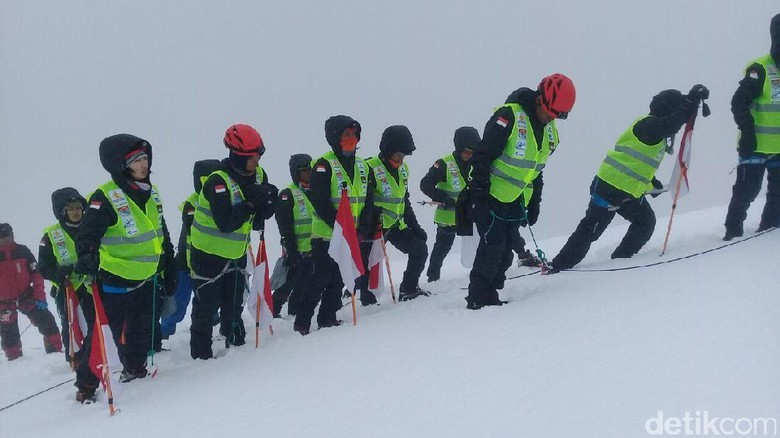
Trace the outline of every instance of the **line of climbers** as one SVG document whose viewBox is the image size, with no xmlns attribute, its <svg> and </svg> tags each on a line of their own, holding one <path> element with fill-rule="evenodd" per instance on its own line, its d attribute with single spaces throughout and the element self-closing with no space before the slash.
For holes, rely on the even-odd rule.
<svg viewBox="0 0 780 438">
<path fill-rule="evenodd" d="M 16 310 L 26 314 L 42 334 L 47 353 L 70 349 L 64 291 L 69 284 L 80 301 L 89 328 L 83 348 L 76 354 L 77 401 L 93 401 L 98 382 L 88 363 L 94 316 L 89 278 L 95 278 L 123 365 L 122 381 L 146 377 L 148 349 L 161 350 L 161 341 L 174 333 L 192 298 L 190 351 L 193 359 L 213 358 L 212 331 L 216 324 L 227 345 L 239 346 L 245 343 L 246 331 L 242 318 L 248 245 L 252 230 L 264 231 L 265 221 L 276 215 L 288 273 L 287 280 L 273 295 L 273 308 L 277 318 L 286 302 L 296 333 L 308 335 L 316 308 L 318 328 L 338 326 L 344 284 L 328 249 L 342 189 L 347 191 L 365 265 L 376 232 L 409 257 L 399 290 L 401 302 L 430 294 L 418 284 L 428 256 L 427 235 L 416 219 L 409 197 L 410 170 L 404 160 L 417 149 L 407 126 L 389 126 L 382 134 L 377 157 L 366 159 L 356 156 L 362 126 L 350 116 L 336 115 L 325 120 L 325 138 L 331 150 L 318 158 L 296 153 L 288 161 L 292 182 L 279 193 L 259 163 L 266 149 L 260 134 L 249 125 L 235 124 L 225 132 L 226 159 L 196 161 L 193 171 L 194 192 L 180 207 L 183 225 L 176 255 L 165 222 L 160 192 L 151 181 L 152 145 L 134 135 L 118 134 L 104 139 L 99 146 L 100 161 L 111 178 L 85 198 L 70 186 L 51 194 L 56 223 L 45 230 L 37 263 L 27 247 L 15 243 L 11 226 L 0 223 L 0 335 L 5 356 L 11 361 L 22 354 Z M 520 88 L 512 92 L 487 121 L 481 139 L 477 129 L 465 125 L 454 132 L 454 150 L 436 161 L 421 181 L 420 188 L 437 206 L 434 219 L 438 229 L 427 269 L 428 282 L 440 280 L 442 264 L 456 236 L 478 232 L 479 240 L 466 299 L 469 310 L 505 304 L 499 296 L 515 251 L 525 266 L 541 263 L 526 250 L 518 227 L 533 225 L 539 218 L 544 168 L 560 142 L 555 120 L 565 120 L 577 100 L 574 84 L 567 76 L 557 73 L 544 78 L 536 88 Z M 654 176 L 664 156 L 671 151 L 674 136 L 710 95 L 706 87 L 697 84 L 685 95 L 676 90 L 662 90 L 650 100 L 649 113 L 639 117 L 619 137 L 594 176 L 584 218 L 545 272 L 552 274 L 572 267 L 581 261 L 617 213 L 631 223 L 628 231 L 611 258 L 631 258 L 652 237 L 656 217 L 645 197 L 664 187 Z M 765 170 L 768 174 L 768 191 L 759 231 L 780 225 L 780 13 L 770 21 L 771 53 L 749 64 L 731 103 L 740 134 L 738 174 L 726 219 L 725 241 L 742 235 L 746 211 L 760 189 Z M 50 281 L 62 326 L 61 335 L 47 306 L 42 277 Z M 378 303 L 364 276 L 355 282 L 364 307 Z"/>
</svg>

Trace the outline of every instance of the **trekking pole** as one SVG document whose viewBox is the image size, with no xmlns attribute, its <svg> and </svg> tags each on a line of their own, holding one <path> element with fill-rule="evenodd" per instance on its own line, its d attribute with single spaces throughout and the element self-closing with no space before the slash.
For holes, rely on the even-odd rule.
<svg viewBox="0 0 780 438">
<path fill-rule="evenodd" d="M 384 238 L 384 234 L 380 232 L 380 237 L 383 251 L 386 269 L 388 274 L 388 278 L 390 283 L 391 295 L 394 304 L 397 304 L 395 289 L 390 268 L 389 259 L 386 249 L 385 239 Z"/>
<path fill-rule="evenodd" d="M 260 333 L 260 301 L 258 296 L 257 298 L 255 308 L 255 348 L 258 349 L 259 347 Z M 252 275 L 256 275 L 254 267 L 257 265 L 257 261 L 253 252 L 251 244 L 249 247 L 250 257 L 252 261 L 253 265 Z M 264 241 L 260 241 L 261 249 L 264 244 Z M 261 255 L 259 251 L 257 256 Z M 250 286 L 250 293 L 252 293 Z"/>
<path fill-rule="evenodd" d="M 420 205 L 441 206 L 445 204 L 443 202 L 433 201 L 419 201 L 417 203 Z"/>
<path fill-rule="evenodd" d="M 696 116 L 695 112 L 689 119 L 686 124 L 680 147 L 678 153 L 678 163 L 680 167 L 680 173 L 676 185 L 670 216 L 662 249 L 660 256 L 664 255 L 667 248 L 675 212 L 677 207 L 677 203 L 679 196 L 683 180 L 687 180 L 687 164 L 683 158 L 691 136 Z"/>
<path fill-rule="evenodd" d="M 72 298 L 75 293 L 69 280 L 67 277 L 64 281 L 65 291 L 65 296 L 66 314 L 68 321 L 69 354 L 70 363 L 71 369 L 75 371 L 76 367 L 75 362 L 74 346 L 76 342 L 72 327 L 75 316 L 72 307 Z"/>
<path fill-rule="evenodd" d="M 237 270 L 238 266 L 231 260 L 229 263 L 233 265 L 235 278 L 234 283 L 233 300 L 231 312 L 231 323 L 229 328 L 230 332 L 226 335 L 225 344 L 226 349 L 230 349 L 230 340 L 232 335 L 234 343 L 235 341 L 235 337 L 236 315 L 235 315 L 238 280 L 238 276 L 239 272 Z"/>
<path fill-rule="evenodd" d="M 93 303 L 95 307 L 95 314 L 96 322 L 93 336 L 98 336 L 99 343 L 102 362 L 102 366 L 101 370 L 103 375 L 103 380 L 108 398 L 109 412 L 112 417 L 116 412 L 113 401 L 113 394 L 111 386 L 111 376 L 108 363 L 102 327 L 108 321 L 100 321 L 100 317 L 103 312 L 98 307 L 99 297 L 100 292 L 96 281 L 93 280 L 91 287 L 92 288 L 93 296 L 97 296 L 98 298 L 93 300 Z"/>
</svg>

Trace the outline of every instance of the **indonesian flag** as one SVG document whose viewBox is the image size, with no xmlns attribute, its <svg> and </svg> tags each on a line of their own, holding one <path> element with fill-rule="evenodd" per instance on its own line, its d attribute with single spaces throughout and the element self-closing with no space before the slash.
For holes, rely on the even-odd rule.
<svg viewBox="0 0 780 438">
<path fill-rule="evenodd" d="M 97 286 L 93 282 L 93 298 L 95 310 L 95 318 L 89 362 L 90 369 L 100 380 L 105 391 L 108 385 L 113 388 L 113 395 L 116 396 L 119 382 L 118 378 L 107 382 L 106 376 L 110 376 L 111 370 L 119 370 L 122 366 L 107 318 Z"/>
<path fill-rule="evenodd" d="M 686 124 L 675 164 L 669 186 L 670 190 L 675 190 L 678 198 L 685 196 L 689 191 L 689 184 L 687 172 L 689 168 L 691 156 L 691 141 L 693 129 L 693 118 L 690 118 Z"/>
<path fill-rule="evenodd" d="M 368 260 L 369 278 L 369 282 L 368 289 L 374 294 L 377 299 L 381 296 L 384 291 L 384 277 L 382 263 L 385 258 L 384 251 L 382 245 L 382 236 L 381 232 L 377 232 L 374 238 Z"/>
<path fill-rule="evenodd" d="M 248 252 L 249 260 L 249 266 L 253 266 L 251 280 L 251 284 L 247 301 L 247 308 L 254 317 L 258 327 L 268 327 L 271 334 L 273 334 L 273 329 L 272 325 L 273 317 L 273 302 L 266 249 L 264 241 L 260 241 L 260 249 L 255 260 L 251 247 Z"/>
<path fill-rule="evenodd" d="M 69 320 L 70 349 L 74 353 L 80 352 L 83 347 L 84 339 L 88 330 L 88 326 L 84 314 L 73 287 L 68 283 L 66 287 L 66 299 L 67 313 Z"/>
<path fill-rule="evenodd" d="M 347 290 L 354 292 L 355 286 L 355 279 L 365 274 L 365 269 L 363 265 L 356 231 L 356 227 L 347 195 L 346 190 L 342 190 L 341 200 L 338 207 L 336 219 L 334 223 L 332 238 L 329 245 L 328 253 L 331 257 L 338 265 L 342 280 Z"/>
</svg>

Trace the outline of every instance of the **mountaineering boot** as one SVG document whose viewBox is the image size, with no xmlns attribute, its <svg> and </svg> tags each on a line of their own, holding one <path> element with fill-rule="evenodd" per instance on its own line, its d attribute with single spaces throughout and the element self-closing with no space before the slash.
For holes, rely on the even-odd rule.
<svg viewBox="0 0 780 438">
<path fill-rule="evenodd" d="M 83 404 L 90 404 L 96 402 L 96 392 L 97 386 L 85 385 L 78 389 L 76 396 L 76 401 Z"/>
<path fill-rule="evenodd" d="M 399 301 L 406 301 L 414 299 L 420 296 L 431 296 L 430 292 L 426 291 L 422 289 L 417 285 L 414 289 L 406 290 L 402 288 L 399 294 Z"/>
<path fill-rule="evenodd" d="M 146 377 L 148 373 L 145 366 L 142 365 L 136 368 L 124 368 L 120 376 L 120 381 L 123 383 L 131 381 L 137 379 Z"/>
<path fill-rule="evenodd" d="M 525 253 L 518 254 L 517 267 L 541 267 L 542 263 L 540 259 L 534 255 L 527 249 L 523 252 Z"/>
</svg>

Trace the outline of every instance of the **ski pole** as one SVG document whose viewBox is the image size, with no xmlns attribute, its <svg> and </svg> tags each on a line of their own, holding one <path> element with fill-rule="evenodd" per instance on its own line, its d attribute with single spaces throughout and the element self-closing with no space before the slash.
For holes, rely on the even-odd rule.
<svg viewBox="0 0 780 438">
<path fill-rule="evenodd" d="M 255 349 L 259 348 L 259 341 L 260 333 L 259 335 L 260 321 L 260 308 L 259 297 L 257 297 L 257 302 L 255 306 Z M 250 259 L 252 260 L 253 266 L 252 275 L 256 275 L 255 274 L 254 266 L 255 268 L 257 261 L 253 252 L 251 244 L 250 243 L 249 248 Z M 265 242 L 261 241 L 260 243 L 261 247 Z M 253 293 L 250 286 L 250 294 Z"/>
<path fill-rule="evenodd" d="M 386 246 L 383 232 L 380 232 L 380 236 L 384 257 L 386 269 L 388 274 L 388 278 L 390 283 L 391 295 L 394 304 L 397 304 L 394 283 L 392 277 L 389 261 L 389 258 L 386 250 Z"/>
</svg>

